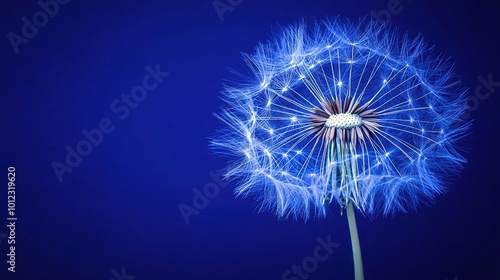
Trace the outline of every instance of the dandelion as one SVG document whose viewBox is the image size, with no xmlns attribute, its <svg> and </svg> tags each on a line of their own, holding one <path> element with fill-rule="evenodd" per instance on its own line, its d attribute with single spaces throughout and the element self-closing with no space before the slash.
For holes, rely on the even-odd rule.
<svg viewBox="0 0 500 280">
<path fill-rule="evenodd" d="M 434 58 L 421 38 L 411 39 L 407 35 L 399 37 L 397 32 L 378 25 L 374 22 L 362 20 L 358 24 L 335 19 L 315 23 L 311 29 L 303 23 L 283 28 L 275 39 L 258 46 L 253 54 L 244 56 L 252 74 L 241 82 L 226 86 L 224 92 L 225 107 L 218 116 L 226 125 L 214 138 L 211 144 L 215 149 L 234 158 L 226 173 L 227 177 L 237 180 L 236 194 L 243 196 L 252 195 L 259 201 L 259 210 L 270 210 L 280 217 L 308 218 L 325 216 L 334 201 L 347 212 L 353 248 L 356 279 L 363 279 L 360 249 L 355 220 L 354 209 L 366 215 L 387 214 L 414 209 L 420 201 L 430 201 L 444 190 L 444 182 L 447 175 L 458 170 L 466 160 L 458 152 L 456 142 L 468 132 L 468 124 L 463 122 L 462 117 L 466 109 L 465 92 L 453 78 L 452 70 L 441 57 Z"/>
</svg>

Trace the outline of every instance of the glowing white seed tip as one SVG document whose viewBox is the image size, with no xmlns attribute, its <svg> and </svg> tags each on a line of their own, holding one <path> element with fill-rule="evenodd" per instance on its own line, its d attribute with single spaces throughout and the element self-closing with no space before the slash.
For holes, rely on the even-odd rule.
<svg viewBox="0 0 500 280">
<path fill-rule="evenodd" d="M 330 116 L 327 120 L 325 124 L 326 127 L 331 128 L 331 127 L 343 129 L 348 129 L 358 127 L 362 125 L 362 119 L 359 115 L 355 114 L 345 113 L 341 113 L 339 114 L 335 114 Z"/>
</svg>

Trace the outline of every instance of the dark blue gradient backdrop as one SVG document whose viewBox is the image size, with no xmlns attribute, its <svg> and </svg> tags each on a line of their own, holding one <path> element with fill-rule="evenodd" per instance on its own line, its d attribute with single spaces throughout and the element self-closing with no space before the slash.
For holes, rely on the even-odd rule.
<svg viewBox="0 0 500 280">
<path fill-rule="evenodd" d="M 219 93 L 225 80 L 234 78 L 229 68 L 246 71 L 240 52 L 252 52 L 255 45 L 267 39 L 276 25 L 340 15 L 352 19 L 374 14 L 413 36 L 421 33 L 437 54 L 452 58 L 457 75 L 470 90 L 470 118 L 474 118 L 473 133 L 463 142 L 469 162 L 461 174 L 449 178 L 449 191 L 430 205 L 421 205 L 417 212 L 370 219 L 358 215 L 358 226 L 363 253 L 366 279 L 400 280 L 500 279 L 500 190 L 499 186 L 498 111 L 500 88 L 500 69 L 498 8 L 486 1 L 379 0 L 375 1 L 250 1 L 218 0 L 219 14 L 211 1 L 40 1 L 5 1 L 0 4 L 0 120 L 1 124 L 0 183 L 0 279 L 107 279 L 123 280 L 196 279 L 353 279 L 352 255 L 346 217 L 334 206 L 327 218 L 308 222 L 280 221 L 268 213 L 257 213 L 253 199 L 234 198 L 231 183 L 221 181 L 218 173 L 227 163 L 227 159 L 213 154 L 208 149 L 209 137 L 221 124 L 212 114 L 220 109 Z M 7 195 L 7 169 L 10 165 L 16 168 L 15 274 L 8 271 L 10 254 Z M 340 244 L 333 249 L 321 247 L 326 242 Z M 58 3 L 58 9 L 53 5 L 43 12 L 43 3 Z M 293 272 L 293 265 L 301 267 L 301 273 Z M 320 251 L 321 261 L 314 257 Z"/>
</svg>

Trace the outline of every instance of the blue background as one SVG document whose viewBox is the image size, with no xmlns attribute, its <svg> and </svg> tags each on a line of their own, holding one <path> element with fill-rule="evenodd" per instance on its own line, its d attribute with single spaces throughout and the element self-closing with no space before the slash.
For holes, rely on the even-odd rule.
<svg viewBox="0 0 500 280">
<path fill-rule="evenodd" d="M 319 237 L 339 243 L 340 247 L 310 275 L 309 279 L 353 279 L 352 255 L 346 218 L 334 206 L 328 218 L 305 223 L 291 220 L 279 221 L 270 213 L 256 213 L 253 199 L 234 198 L 231 185 L 223 189 L 186 223 L 178 208 L 181 203 L 193 206 L 194 188 L 202 191 L 205 185 L 214 182 L 210 174 L 224 168 L 227 159 L 215 155 L 208 149 L 209 137 L 221 124 L 212 114 L 220 109 L 219 93 L 224 80 L 234 78 L 228 69 L 246 70 L 240 52 L 251 52 L 256 44 L 267 39 L 275 25 L 339 15 L 354 19 L 387 9 L 388 0 L 372 1 L 253 1 L 245 0 L 220 20 L 211 1 L 72 1 L 60 7 L 59 12 L 15 53 L 7 37 L 9 31 L 21 35 L 22 17 L 30 19 L 40 8 L 36 1 L 5 0 L 0 5 L 0 120 L 1 124 L 0 193 L 0 233 L 7 233 L 7 166 L 15 166 L 17 181 L 16 274 L 7 273 L 7 241 L 0 238 L 0 279 L 115 279 L 113 271 L 121 273 L 122 268 L 136 280 L 169 279 L 281 279 L 284 272 L 313 254 Z M 434 205 L 422 205 L 417 212 L 373 219 L 358 216 L 366 279 L 500 279 L 500 190 L 499 186 L 498 111 L 500 86 L 472 110 L 473 134 L 464 142 L 469 162 L 460 176 L 450 179 L 449 192 L 439 197 Z M 401 0 L 402 12 L 392 15 L 390 22 L 414 36 L 421 32 L 428 43 L 455 63 L 456 73 L 473 96 L 481 75 L 500 82 L 499 30 L 498 11 L 490 1 L 448 1 Z M 65 163 L 66 145 L 75 148 L 85 137 L 81 131 L 95 129 L 103 118 L 111 119 L 115 127 L 88 156 L 59 182 L 51 165 L 54 161 Z M 153 68 L 159 64 L 161 70 L 170 73 L 123 121 L 110 108 L 110 104 L 142 83 L 148 65 Z"/>
</svg>

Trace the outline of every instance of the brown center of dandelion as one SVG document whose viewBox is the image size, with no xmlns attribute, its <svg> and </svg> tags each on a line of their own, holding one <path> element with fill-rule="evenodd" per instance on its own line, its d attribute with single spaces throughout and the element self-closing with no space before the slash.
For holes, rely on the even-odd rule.
<svg viewBox="0 0 500 280">
<path fill-rule="evenodd" d="M 359 102 L 353 102 L 353 100 L 347 98 L 343 101 L 339 99 L 321 104 L 321 108 L 314 108 L 310 117 L 311 125 L 316 137 L 321 137 L 327 141 L 334 140 L 337 136 L 342 141 L 347 141 L 355 144 L 358 140 L 362 140 L 370 136 L 376 131 L 379 124 L 378 114 L 372 109 L 368 109 L 366 105 L 360 106 Z"/>
<path fill-rule="evenodd" d="M 347 129 L 361 126 L 362 124 L 362 120 L 360 116 L 356 114 L 345 113 L 341 113 L 339 114 L 334 114 L 329 116 L 325 123 L 325 126 L 330 128 L 331 127 L 345 129 Z"/>
</svg>

